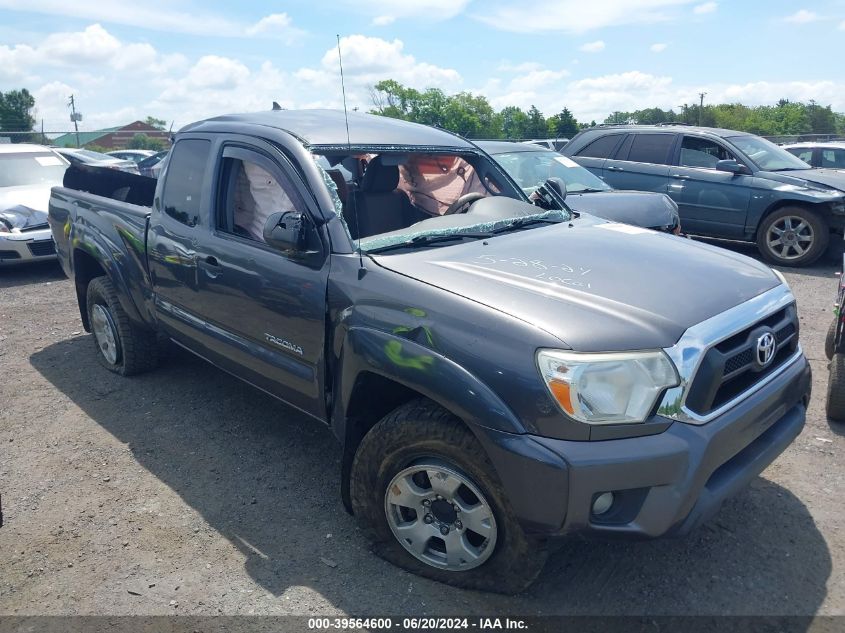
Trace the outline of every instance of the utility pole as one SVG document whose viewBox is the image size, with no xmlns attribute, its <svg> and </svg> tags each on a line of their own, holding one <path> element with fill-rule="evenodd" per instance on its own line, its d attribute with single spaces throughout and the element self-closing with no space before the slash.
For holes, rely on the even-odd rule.
<svg viewBox="0 0 845 633">
<path fill-rule="evenodd" d="M 700 101 L 700 105 L 698 115 L 698 126 L 701 126 L 702 122 L 703 102 L 705 97 L 707 93 L 705 92 L 701 92 L 700 94 L 699 92 Z"/>
<path fill-rule="evenodd" d="M 75 108 L 75 104 L 74 95 L 70 95 L 68 105 L 71 109 L 71 114 L 70 119 L 74 124 L 76 136 L 76 145 L 78 149 L 80 146 L 80 141 L 78 127 L 78 121 L 82 120 L 82 114 L 76 112 Z"/>
</svg>

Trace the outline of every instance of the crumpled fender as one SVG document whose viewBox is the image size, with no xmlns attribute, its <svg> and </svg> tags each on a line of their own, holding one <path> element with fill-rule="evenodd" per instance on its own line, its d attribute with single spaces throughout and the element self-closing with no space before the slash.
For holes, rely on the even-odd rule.
<svg viewBox="0 0 845 633">
<path fill-rule="evenodd" d="M 488 387 L 464 368 L 428 347 L 396 335 L 365 327 L 352 327 L 346 333 L 338 369 L 339 389 L 332 424 L 337 435 L 342 441 L 345 436 L 345 417 L 357 379 L 361 372 L 367 371 L 389 378 L 414 390 L 436 402 L 468 423 L 508 433 L 526 433 L 524 427 L 507 405 Z"/>
<path fill-rule="evenodd" d="M 86 231 L 84 236 L 78 235 L 80 233 L 78 225 L 73 224 L 69 234 L 74 272 L 77 262 L 76 253 L 81 252 L 87 254 L 96 260 L 104 270 L 116 289 L 119 302 L 131 320 L 148 328 L 132 298 L 129 285 L 122 267 L 113 255 L 115 248 L 109 248 L 101 243 L 101 239 L 98 233 L 91 231 Z M 83 301 L 79 300 L 80 313 L 85 331 L 90 331 L 87 312 L 82 309 Z M 77 293 L 81 290 L 77 287 Z"/>
</svg>

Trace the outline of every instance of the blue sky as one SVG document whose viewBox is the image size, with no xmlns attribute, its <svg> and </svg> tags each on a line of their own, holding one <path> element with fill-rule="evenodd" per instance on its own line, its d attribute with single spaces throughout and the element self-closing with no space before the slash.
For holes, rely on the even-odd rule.
<svg viewBox="0 0 845 633">
<path fill-rule="evenodd" d="M 840 44 L 845 36 L 845 0 L 790 1 L 786 0 L 429 0 L 369 0 L 242 2 L 187 0 L 0 0 L 0 90 L 26 87 L 37 96 L 37 114 L 48 131 L 68 129 L 67 95 L 73 93 L 84 116 L 83 129 L 122 124 L 150 114 L 174 123 L 175 128 L 200 118 L 230 112 L 266 109 L 274 99 L 286 107 L 340 107 L 335 34 L 341 34 L 350 107 L 370 108 L 369 86 L 390 77 L 417 88 L 438 87 L 448 92 L 466 90 L 486 95 L 495 107 L 536 105 L 548 115 L 569 107 L 581 121 L 602 120 L 613 110 L 631 110 L 654 105 L 667 108 L 697 101 L 699 91 L 707 92 L 706 102 L 774 103 L 781 97 L 819 102 L 845 112 L 845 81 Z"/>
</svg>

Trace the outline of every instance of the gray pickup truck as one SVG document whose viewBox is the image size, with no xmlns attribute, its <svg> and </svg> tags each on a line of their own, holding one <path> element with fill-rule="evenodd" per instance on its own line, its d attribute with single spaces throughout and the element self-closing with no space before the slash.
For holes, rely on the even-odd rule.
<svg viewBox="0 0 845 633">
<path fill-rule="evenodd" d="M 652 537 L 689 532 L 762 471 L 802 430 L 810 389 L 810 368 L 800 348 L 795 300 L 781 275 L 744 256 L 673 236 L 570 212 L 550 183 L 532 203 L 491 158 L 471 142 L 441 130 L 369 115 L 349 115 L 330 111 L 275 111 L 219 117 L 180 130 L 160 181 L 120 174 L 96 175 L 72 167 L 50 200 L 49 218 L 62 267 L 74 282 L 82 320 L 105 367 L 125 376 L 154 368 L 162 345 L 171 341 L 330 426 L 342 446 L 342 498 L 388 561 L 427 577 L 464 587 L 503 592 L 519 592 L 539 574 L 550 539 L 573 533 Z"/>
</svg>

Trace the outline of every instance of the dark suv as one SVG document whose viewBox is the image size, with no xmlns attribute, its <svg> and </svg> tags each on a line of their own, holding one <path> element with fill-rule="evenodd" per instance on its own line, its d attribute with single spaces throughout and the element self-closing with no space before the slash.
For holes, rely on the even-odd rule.
<svg viewBox="0 0 845 633">
<path fill-rule="evenodd" d="M 845 223 L 845 174 L 832 170 L 814 169 L 785 150 L 758 136 L 730 130 L 681 126 L 604 126 L 588 129 L 576 135 L 562 151 L 603 179 L 612 187 L 666 193 L 678 204 L 685 232 L 704 236 L 756 242 L 762 255 L 775 264 L 799 266 L 812 264 L 825 252 L 831 232 L 842 234 Z"/>
</svg>

